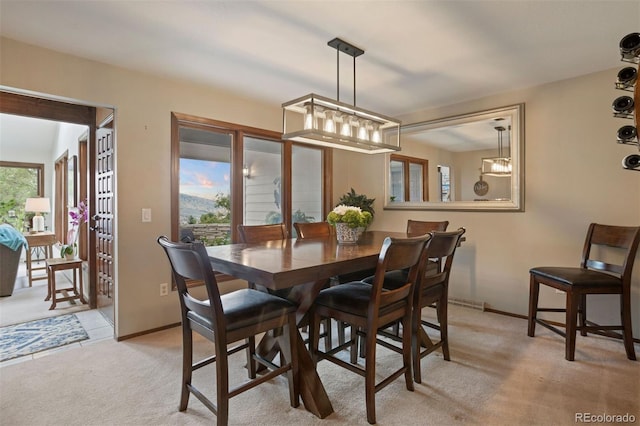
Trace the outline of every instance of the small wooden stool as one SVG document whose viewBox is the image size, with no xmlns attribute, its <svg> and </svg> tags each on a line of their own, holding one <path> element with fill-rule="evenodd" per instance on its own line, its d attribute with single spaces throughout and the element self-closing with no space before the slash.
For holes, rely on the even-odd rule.
<svg viewBox="0 0 640 426">
<path fill-rule="evenodd" d="M 83 292 L 82 261 L 81 259 L 76 259 L 68 260 L 64 258 L 50 258 L 45 260 L 47 269 L 48 283 L 48 292 L 45 301 L 52 300 L 52 304 L 49 310 L 55 309 L 57 302 L 78 299 L 83 303 L 87 303 L 84 299 Z M 64 288 L 60 289 L 56 289 L 56 285 L 55 276 L 56 272 L 62 270 L 72 270 L 73 276 L 73 287 Z M 55 295 L 64 291 L 73 291 L 74 295 L 59 298 Z M 79 292 L 76 279 L 76 270 L 78 271 L 79 279 Z"/>
</svg>

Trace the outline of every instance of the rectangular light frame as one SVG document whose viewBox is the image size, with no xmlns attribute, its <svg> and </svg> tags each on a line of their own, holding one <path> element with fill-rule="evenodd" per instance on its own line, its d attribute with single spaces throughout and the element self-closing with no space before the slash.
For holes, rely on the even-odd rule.
<svg viewBox="0 0 640 426">
<path fill-rule="evenodd" d="M 311 93 L 307 95 L 282 104 L 283 112 L 283 139 L 327 147 L 369 154 L 374 154 L 400 151 L 400 128 L 401 122 L 392 118 Z M 323 129 L 327 111 L 343 114 L 347 117 L 367 120 L 379 126 L 380 142 L 375 142 L 341 134 L 336 125 L 336 132 L 330 132 Z M 305 116 L 310 110 L 314 120 L 310 128 L 305 128 Z"/>
</svg>

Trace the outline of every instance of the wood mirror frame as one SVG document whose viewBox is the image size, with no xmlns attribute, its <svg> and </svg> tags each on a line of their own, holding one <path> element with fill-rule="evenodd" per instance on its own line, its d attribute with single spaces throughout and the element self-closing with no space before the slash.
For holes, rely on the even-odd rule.
<svg viewBox="0 0 640 426">
<path fill-rule="evenodd" d="M 478 211 L 524 211 L 524 103 L 504 107 L 434 120 L 405 125 L 400 128 L 402 153 L 412 157 L 418 157 L 428 161 L 428 176 L 427 180 L 429 199 L 425 201 L 398 201 L 393 196 L 391 186 L 391 156 L 386 153 L 385 164 L 385 195 L 384 210 L 439 210 Z M 511 159 L 511 176 L 505 177 L 484 176 L 480 174 L 482 158 L 496 156 L 499 138 L 496 131 L 497 126 L 507 126 L 507 144 L 505 148 Z M 442 193 L 441 183 L 440 166 L 449 166 L 451 170 L 451 201 L 439 201 Z M 474 192 L 474 188 L 479 181 L 486 181 L 483 187 L 502 184 L 504 195 L 494 196 L 490 191 Z M 471 126 L 485 126 L 488 130 L 483 140 L 473 140 Z M 446 149 L 451 140 L 451 146 L 457 134 L 459 146 L 450 150 Z M 439 140 L 434 135 L 447 133 L 447 141 Z M 461 128 L 464 135 L 459 135 Z"/>
</svg>

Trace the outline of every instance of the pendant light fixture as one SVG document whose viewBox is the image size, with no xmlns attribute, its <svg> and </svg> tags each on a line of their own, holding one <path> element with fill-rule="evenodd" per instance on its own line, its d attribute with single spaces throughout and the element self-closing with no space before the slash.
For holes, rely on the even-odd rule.
<svg viewBox="0 0 640 426">
<path fill-rule="evenodd" d="M 498 153 L 497 157 L 483 158 L 482 163 L 481 174 L 486 176 L 505 177 L 511 177 L 512 167 L 510 155 L 506 153 L 507 149 L 503 149 L 503 140 L 502 133 L 507 129 L 502 126 L 497 126 L 493 128 L 498 131 Z"/>
<path fill-rule="evenodd" d="M 283 139 L 290 140 L 327 147 L 371 154 L 399 151 L 400 121 L 386 116 L 356 107 L 355 80 L 356 76 L 355 67 L 355 61 L 358 56 L 363 55 L 365 51 L 338 38 L 328 41 L 329 46 L 337 50 L 337 99 L 334 100 L 311 93 L 283 104 Z M 339 60 L 341 52 L 353 57 L 353 106 L 340 101 L 339 78 Z M 384 134 L 390 130 L 389 135 L 386 139 Z"/>
</svg>

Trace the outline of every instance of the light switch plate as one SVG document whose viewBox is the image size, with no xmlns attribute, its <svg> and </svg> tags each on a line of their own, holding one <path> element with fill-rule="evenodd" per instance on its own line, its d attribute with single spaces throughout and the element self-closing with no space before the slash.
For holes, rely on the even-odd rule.
<svg viewBox="0 0 640 426">
<path fill-rule="evenodd" d="M 142 222 L 151 222 L 151 209 L 149 208 L 143 208 L 142 211 Z"/>
</svg>

